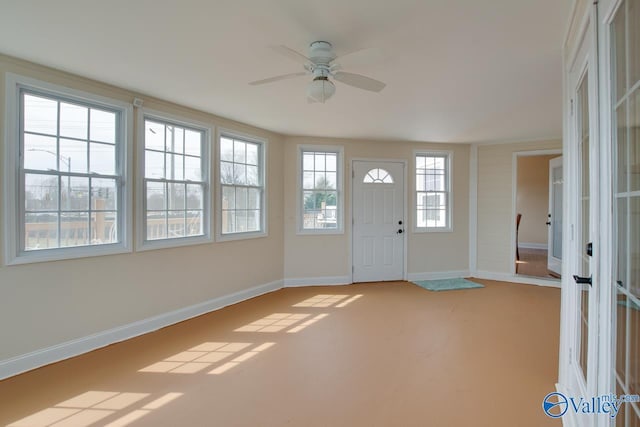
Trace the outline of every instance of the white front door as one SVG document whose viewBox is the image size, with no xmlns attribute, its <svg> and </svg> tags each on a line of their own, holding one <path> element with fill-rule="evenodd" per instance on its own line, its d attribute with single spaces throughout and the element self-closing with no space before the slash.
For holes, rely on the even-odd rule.
<svg viewBox="0 0 640 427">
<path fill-rule="evenodd" d="M 404 210 L 405 203 L 404 196 L 404 163 L 393 162 L 353 161 L 353 235 L 352 240 L 353 282 L 385 281 L 400 280 L 404 279 L 404 255 L 406 228 Z"/>
<path fill-rule="evenodd" d="M 549 211 L 547 224 L 548 226 L 548 269 L 560 276 L 561 274 L 562 250 L 562 228 L 563 190 L 563 157 L 557 157 L 549 161 Z"/>
</svg>

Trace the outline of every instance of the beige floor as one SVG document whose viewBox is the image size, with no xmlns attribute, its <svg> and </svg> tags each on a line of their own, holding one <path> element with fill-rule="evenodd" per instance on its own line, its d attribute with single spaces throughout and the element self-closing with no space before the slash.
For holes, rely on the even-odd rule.
<svg viewBox="0 0 640 427">
<path fill-rule="evenodd" d="M 140 337 L 0 382 L 0 425 L 25 426 L 99 425 L 168 426 L 559 426 L 561 422 L 547 418 L 541 410 L 541 400 L 553 389 L 557 377 L 560 289 L 484 281 L 486 288 L 433 293 L 405 282 L 285 289 Z"/>
<path fill-rule="evenodd" d="M 519 252 L 520 254 L 520 260 L 516 261 L 517 267 L 517 274 L 529 276 L 540 277 L 547 279 L 557 279 L 557 277 L 552 276 L 547 268 L 547 250 L 542 249 L 532 249 L 520 248 Z"/>
</svg>

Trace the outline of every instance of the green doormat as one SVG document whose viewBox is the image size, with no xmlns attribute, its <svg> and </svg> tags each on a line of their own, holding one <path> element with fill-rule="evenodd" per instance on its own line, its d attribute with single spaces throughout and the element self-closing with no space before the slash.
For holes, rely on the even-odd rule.
<svg viewBox="0 0 640 427">
<path fill-rule="evenodd" d="M 483 288 L 484 286 L 480 284 L 464 279 L 460 278 L 454 279 L 430 280 L 415 281 L 411 282 L 425 289 L 433 291 L 438 291 L 455 290 L 462 289 Z"/>
</svg>

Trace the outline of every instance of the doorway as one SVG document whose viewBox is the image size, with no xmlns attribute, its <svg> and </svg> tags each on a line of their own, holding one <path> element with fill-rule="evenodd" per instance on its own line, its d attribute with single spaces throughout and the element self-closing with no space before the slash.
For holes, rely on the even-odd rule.
<svg viewBox="0 0 640 427">
<path fill-rule="evenodd" d="M 405 204 L 405 163 L 388 161 L 359 161 L 353 160 L 352 179 L 352 201 L 353 217 L 352 242 L 353 282 L 361 282 L 403 280 L 405 273 L 406 231 Z"/>
<path fill-rule="evenodd" d="M 562 199 L 563 195 L 562 156 L 562 150 L 542 150 L 514 153 L 514 180 L 515 186 L 514 211 L 515 240 L 513 257 L 515 273 L 519 275 L 555 280 L 560 279 L 560 272 L 562 245 Z"/>
</svg>

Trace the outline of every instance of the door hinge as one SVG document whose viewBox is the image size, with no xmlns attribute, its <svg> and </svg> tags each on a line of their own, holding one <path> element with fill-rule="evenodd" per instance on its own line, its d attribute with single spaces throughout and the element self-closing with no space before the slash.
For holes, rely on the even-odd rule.
<svg viewBox="0 0 640 427">
<path fill-rule="evenodd" d="M 570 101 L 570 115 L 573 116 L 574 112 L 574 101 L 572 98 Z"/>
</svg>

